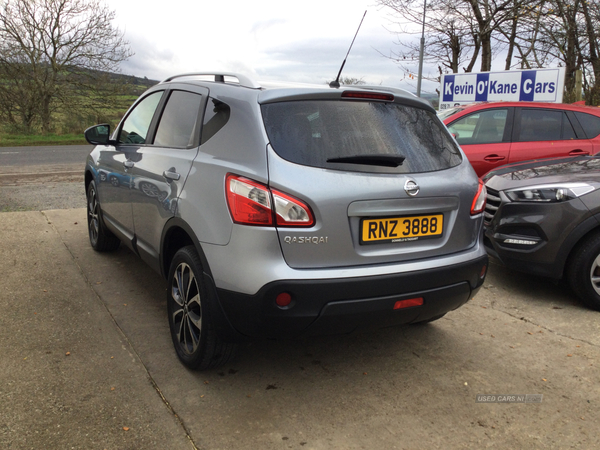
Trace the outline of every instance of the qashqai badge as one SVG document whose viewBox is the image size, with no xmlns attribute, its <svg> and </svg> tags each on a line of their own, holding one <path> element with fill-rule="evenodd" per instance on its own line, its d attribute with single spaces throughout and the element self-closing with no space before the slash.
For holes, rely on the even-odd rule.
<svg viewBox="0 0 600 450">
<path fill-rule="evenodd" d="M 411 180 L 407 180 L 404 186 L 404 189 L 406 193 L 410 196 L 416 196 L 419 192 L 420 189 L 418 185 L 415 181 Z"/>
</svg>

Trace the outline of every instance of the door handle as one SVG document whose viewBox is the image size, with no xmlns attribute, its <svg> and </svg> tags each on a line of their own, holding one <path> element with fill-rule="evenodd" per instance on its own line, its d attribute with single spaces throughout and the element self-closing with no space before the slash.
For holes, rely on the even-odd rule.
<svg viewBox="0 0 600 450">
<path fill-rule="evenodd" d="M 591 154 L 587 151 L 581 150 L 582 149 L 577 149 L 572 151 L 568 153 L 570 154 L 568 155 L 573 156 L 588 155 Z"/>
<path fill-rule="evenodd" d="M 181 176 L 179 173 L 172 171 L 164 171 L 163 173 L 163 177 L 168 181 L 177 181 L 179 180 Z"/>
<path fill-rule="evenodd" d="M 135 163 L 133 161 L 127 160 L 123 162 L 124 167 L 127 169 L 132 169 L 134 167 Z"/>
<path fill-rule="evenodd" d="M 506 159 L 504 156 L 494 155 L 489 155 L 485 157 L 484 156 L 484 160 L 488 162 L 497 162 Z"/>
</svg>

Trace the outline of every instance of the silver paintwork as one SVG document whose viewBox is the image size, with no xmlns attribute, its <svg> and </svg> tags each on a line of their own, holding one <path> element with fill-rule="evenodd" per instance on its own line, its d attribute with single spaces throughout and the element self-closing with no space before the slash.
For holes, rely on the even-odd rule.
<svg viewBox="0 0 600 450">
<path fill-rule="evenodd" d="M 421 258 L 432 258 L 465 250 L 476 245 L 482 223 L 482 216 L 470 217 L 470 207 L 477 189 L 476 180 L 468 163 L 444 171 L 419 174 L 380 174 L 338 171 L 298 165 L 282 159 L 269 149 L 268 153 L 270 182 L 271 186 L 284 191 L 308 203 L 315 215 L 317 224 L 313 228 L 277 229 L 286 263 L 297 269 L 362 266 L 372 264 L 384 264 Z M 429 213 L 444 213 L 444 235 L 437 239 L 424 239 L 412 242 L 369 245 L 359 245 L 360 219 L 365 217 L 411 216 Z M 284 245 L 286 236 L 310 238 L 311 236 L 329 236 L 328 246 L 297 246 Z M 421 187 L 421 193 L 416 197 L 409 196 L 403 189 L 406 179 L 416 179 Z M 436 267 L 433 260 L 430 267 Z"/>
<path fill-rule="evenodd" d="M 272 231 L 265 228 L 252 228 L 235 224 L 231 240 L 227 246 L 204 244 L 203 249 L 207 258 L 211 263 L 211 271 L 217 287 L 251 295 L 255 293 L 266 284 L 278 280 L 310 280 L 345 279 L 410 272 L 430 269 L 434 267 L 447 267 L 475 260 L 487 254 L 480 239 L 472 248 L 442 257 L 433 257 L 409 261 L 384 264 L 368 264 L 344 267 L 312 268 L 295 269 L 287 265 L 278 242 L 273 239 Z M 305 245 L 314 249 L 330 249 L 329 245 Z M 246 255 L 253 255 L 249 259 Z"/>
<path fill-rule="evenodd" d="M 346 278 L 410 272 L 461 264 L 485 256 L 481 232 L 483 215 L 470 216 L 470 207 L 477 190 L 477 178 L 463 153 L 463 163 L 443 171 L 407 174 L 351 172 L 310 167 L 289 162 L 278 156 L 270 146 L 262 118 L 260 103 L 297 99 L 323 99 L 338 100 L 344 90 L 318 87 L 259 89 L 243 78 L 236 84 L 217 82 L 201 82 L 187 75 L 173 82 L 167 80 L 151 90 L 167 89 L 172 86 L 209 95 L 230 105 L 231 113 L 225 128 L 199 147 L 183 149 L 163 149 L 152 146 L 128 146 L 127 151 L 108 146 L 97 146 L 87 162 L 98 173 L 119 172 L 119 188 L 100 181 L 99 197 L 111 229 L 122 229 L 120 236 L 134 241 L 141 256 L 154 267 L 158 265 L 162 230 L 173 217 L 182 221 L 194 232 L 203 251 L 217 287 L 251 295 L 271 281 Z M 310 228 L 251 227 L 234 224 L 228 211 L 225 194 L 225 178 L 228 173 L 245 176 L 291 195 L 308 204 L 315 215 L 316 225 Z M 362 217 L 412 216 L 427 213 L 444 214 L 444 234 L 439 238 L 392 244 L 360 245 L 358 234 Z M 397 102 L 433 110 L 427 103 L 401 91 L 393 91 Z M 411 196 L 405 189 L 409 180 L 419 186 L 418 196 Z M 129 168 L 123 164 L 127 161 L 135 162 Z"/>
</svg>

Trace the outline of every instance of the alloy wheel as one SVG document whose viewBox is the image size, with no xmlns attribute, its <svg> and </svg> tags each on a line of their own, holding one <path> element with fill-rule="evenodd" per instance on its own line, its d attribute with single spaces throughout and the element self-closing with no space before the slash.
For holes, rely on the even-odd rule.
<svg viewBox="0 0 600 450">
<path fill-rule="evenodd" d="M 173 275 L 171 290 L 171 298 L 174 303 L 171 314 L 171 318 L 177 340 L 181 350 L 186 354 L 190 355 L 194 353 L 200 344 L 201 333 L 202 329 L 202 311 L 200 293 L 198 282 L 194 273 L 190 266 L 182 261 L 177 267 Z"/>
<path fill-rule="evenodd" d="M 155 185 L 148 183 L 142 183 L 141 185 L 141 189 L 143 193 L 147 196 L 152 197 L 158 197 L 160 193 L 159 189 Z"/>
<path fill-rule="evenodd" d="M 98 203 L 95 190 L 93 186 L 89 188 L 88 197 L 88 224 L 90 240 L 94 243 L 98 242 L 99 230 Z"/>
<path fill-rule="evenodd" d="M 600 294 L 600 255 L 598 255 L 593 262 L 590 271 L 590 280 L 593 288 L 599 296 Z"/>
</svg>

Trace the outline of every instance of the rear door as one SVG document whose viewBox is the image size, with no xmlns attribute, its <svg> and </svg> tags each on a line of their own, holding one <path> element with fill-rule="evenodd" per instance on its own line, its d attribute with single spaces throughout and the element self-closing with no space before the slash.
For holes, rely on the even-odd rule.
<svg viewBox="0 0 600 450">
<path fill-rule="evenodd" d="M 168 91 L 165 104 L 150 137 L 152 144 L 139 149 L 132 171 L 132 190 L 131 201 L 137 248 L 142 258 L 153 267 L 158 262 L 162 232 L 166 223 L 177 212 L 177 202 L 191 168 L 192 163 L 198 152 L 201 118 L 201 114 L 209 90 L 200 87 L 186 86 L 184 90 L 174 87 Z"/>
<path fill-rule="evenodd" d="M 514 108 L 503 108 L 483 109 L 462 117 L 449 124 L 448 128 L 464 151 L 476 172 L 480 177 L 489 171 L 501 165 L 508 164 L 511 145 L 510 138 L 513 112 Z"/>
<path fill-rule="evenodd" d="M 593 153 L 595 154 L 600 152 L 600 115 L 595 115 L 584 112 L 575 111 L 577 112 L 569 112 L 575 117 L 572 121 L 578 133 L 581 131 L 583 137 L 589 139 L 593 146 Z M 578 123 L 581 128 L 576 127 Z"/>
<path fill-rule="evenodd" d="M 293 268 L 339 267 L 398 262 L 410 263 L 464 250 L 476 244 L 481 222 L 470 217 L 469 210 L 477 189 L 476 177 L 435 113 L 423 107 L 387 102 L 343 100 L 307 100 L 276 102 L 261 105 L 270 144 L 268 149 L 270 185 L 307 203 L 315 215 L 317 225 L 307 229 L 278 227 L 278 234 L 286 262 Z"/>
<path fill-rule="evenodd" d="M 589 140 L 578 135 L 566 112 L 558 109 L 530 108 L 517 108 L 515 120 L 515 131 L 512 145 L 510 150 L 509 163 L 552 157 L 589 155 L 593 153 L 593 145 Z"/>
</svg>

